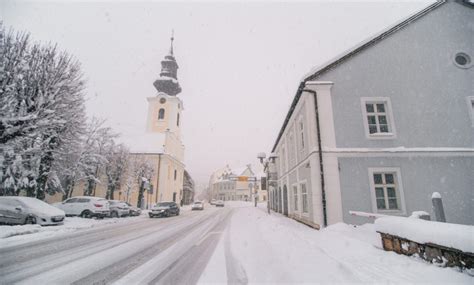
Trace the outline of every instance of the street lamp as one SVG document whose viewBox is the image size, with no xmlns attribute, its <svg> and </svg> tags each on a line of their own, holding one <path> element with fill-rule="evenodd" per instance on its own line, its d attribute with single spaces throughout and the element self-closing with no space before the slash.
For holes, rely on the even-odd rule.
<svg viewBox="0 0 474 285">
<path fill-rule="evenodd" d="M 276 157 L 278 156 L 274 153 L 270 154 L 268 159 L 266 159 L 266 154 L 263 152 L 259 152 L 261 153 L 258 153 L 257 157 L 260 161 L 260 162 L 263 166 L 266 173 L 266 177 L 267 201 L 267 206 L 268 214 L 270 214 L 270 188 L 269 190 L 270 184 L 270 179 L 271 177 L 273 181 L 274 180 L 276 179 L 276 173 L 271 171 L 270 167 L 274 165 Z"/>
</svg>

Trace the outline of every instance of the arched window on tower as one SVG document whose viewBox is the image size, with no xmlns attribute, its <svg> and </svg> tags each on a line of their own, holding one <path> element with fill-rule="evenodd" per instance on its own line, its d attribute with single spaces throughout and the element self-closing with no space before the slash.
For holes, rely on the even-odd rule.
<svg viewBox="0 0 474 285">
<path fill-rule="evenodd" d="M 177 117 L 177 126 L 179 126 L 180 122 L 180 115 L 178 112 Z"/>
<path fill-rule="evenodd" d="M 165 116 L 165 109 L 161 108 L 160 110 L 159 108 L 158 120 L 163 120 Z"/>
</svg>

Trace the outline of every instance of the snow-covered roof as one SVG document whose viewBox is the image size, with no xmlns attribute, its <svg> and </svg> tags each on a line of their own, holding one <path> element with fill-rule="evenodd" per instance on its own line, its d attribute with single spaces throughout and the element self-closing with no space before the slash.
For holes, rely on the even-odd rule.
<svg viewBox="0 0 474 285">
<path fill-rule="evenodd" d="M 242 175 L 248 168 L 248 166 L 244 166 L 244 167 L 233 168 L 231 171 L 234 175 Z"/>
<path fill-rule="evenodd" d="M 154 154 L 164 153 L 164 146 L 165 142 L 166 134 L 162 133 L 142 133 L 144 134 L 137 135 L 123 136 L 119 137 L 118 141 L 125 145 L 129 148 L 131 153 Z"/>
<path fill-rule="evenodd" d="M 384 39 L 391 34 L 395 33 L 419 18 L 427 14 L 446 2 L 438 1 L 421 10 L 415 13 L 403 20 L 394 25 L 363 41 L 357 45 L 349 49 L 328 61 L 321 65 L 314 68 L 308 73 L 304 76 L 303 81 L 313 80 L 321 74 L 338 65 L 343 61 L 347 60 L 355 54 L 363 50 Z"/>
</svg>

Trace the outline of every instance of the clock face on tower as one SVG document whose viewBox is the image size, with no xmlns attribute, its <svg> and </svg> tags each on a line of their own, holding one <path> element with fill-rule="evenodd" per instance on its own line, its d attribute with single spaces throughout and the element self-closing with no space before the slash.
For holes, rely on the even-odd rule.
<svg viewBox="0 0 474 285">
<path fill-rule="evenodd" d="M 166 99 L 164 98 L 160 98 L 159 102 L 162 104 L 166 103 Z"/>
</svg>

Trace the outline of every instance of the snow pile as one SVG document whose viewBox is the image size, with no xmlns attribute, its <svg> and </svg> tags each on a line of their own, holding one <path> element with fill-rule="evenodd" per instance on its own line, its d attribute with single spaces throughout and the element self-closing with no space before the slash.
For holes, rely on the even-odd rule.
<svg viewBox="0 0 474 285">
<path fill-rule="evenodd" d="M 35 233 L 41 231 L 42 227 L 39 225 L 23 225 L 19 226 L 0 226 L 0 239 L 6 238 L 18 235 L 22 235 Z"/>
<path fill-rule="evenodd" d="M 413 211 L 411 215 L 410 214 L 409 218 L 421 219 L 421 217 L 426 216 L 431 216 L 425 211 Z"/>
<path fill-rule="evenodd" d="M 452 268 L 442 268 L 430 265 L 418 258 L 404 256 L 382 250 L 380 235 L 376 232 L 373 224 L 355 226 L 339 223 L 319 231 L 276 213 L 266 214 L 266 204 L 259 204 L 258 208 L 240 203 L 235 207 L 231 222 L 222 238 L 224 257 L 221 249 L 220 254 L 215 252 L 201 278 L 199 283 L 216 283 L 223 278 L 209 278 L 217 271 L 222 272 L 222 265 L 216 265 L 224 258 L 228 284 L 238 280 L 245 280 L 249 283 L 280 283 L 284 284 L 307 283 L 407 283 L 424 282 L 449 283 L 458 282 L 469 284 L 473 281 L 471 277 Z M 234 207 L 234 203 L 228 201 L 225 207 Z"/>
<path fill-rule="evenodd" d="M 386 217 L 375 220 L 375 227 L 376 231 L 393 235 L 423 244 L 426 243 L 430 243 L 451 248 L 459 249 L 464 252 L 474 253 L 474 226 L 445 223 L 415 219 L 409 219 L 401 217 Z"/>
</svg>

